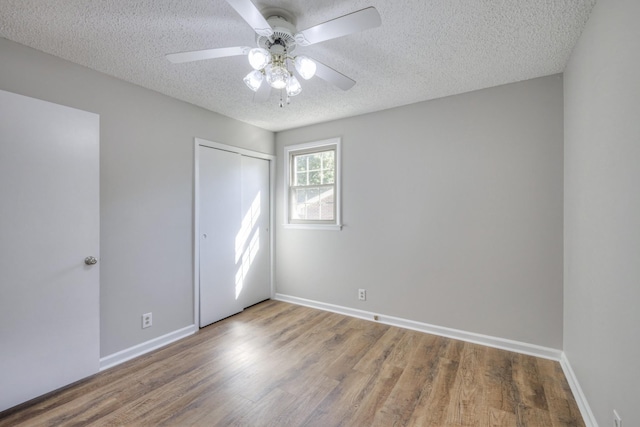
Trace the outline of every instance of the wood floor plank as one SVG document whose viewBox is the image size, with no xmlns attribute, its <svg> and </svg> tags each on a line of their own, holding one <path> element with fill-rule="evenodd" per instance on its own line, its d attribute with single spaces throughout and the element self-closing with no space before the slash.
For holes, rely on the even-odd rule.
<svg viewBox="0 0 640 427">
<path fill-rule="evenodd" d="M 354 367 L 378 340 L 382 336 L 384 331 L 379 328 L 370 330 L 367 334 L 355 329 L 350 330 L 350 338 L 345 342 L 344 351 L 337 353 L 335 358 L 326 369 L 325 375 L 340 380 L 350 374 Z"/>
<path fill-rule="evenodd" d="M 381 369 L 386 364 L 390 364 L 388 361 L 390 356 L 399 340 L 407 333 L 407 331 L 399 328 L 394 328 L 388 327 L 384 333 L 373 345 L 369 350 L 358 362 L 353 368 L 359 371 L 366 373 L 373 373 Z"/>
<path fill-rule="evenodd" d="M 330 393 L 339 385 L 339 381 L 322 375 L 317 375 L 306 382 L 307 388 L 307 392 L 302 394 L 296 394 L 293 396 L 300 396 L 290 403 L 289 403 L 279 415 L 265 418 L 264 426 L 280 427 L 285 426 L 296 426 L 303 425 L 304 420 L 318 407 L 321 402 L 325 400 Z"/>
<path fill-rule="evenodd" d="M 548 410 L 548 407 L 543 385 L 538 370 L 536 357 L 520 354 L 514 356 L 512 365 L 514 382 L 518 390 L 522 403 L 529 407 L 545 410 Z"/>
<path fill-rule="evenodd" d="M 484 361 L 487 348 L 482 346 L 470 343 L 465 343 L 458 369 L 456 378 L 452 387 L 450 403 L 448 407 L 447 418 L 447 423 L 451 425 L 457 425 L 470 426 L 479 425 L 489 419 L 488 408 L 484 403 L 485 399 L 484 389 L 485 391 L 484 377 L 482 368 Z"/>
<path fill-rule="evenodd" d="M 167 418 L 157 425 L 166 427 L 185 426 L 222 426 L 225 419 L 235 419 L 241 417 L 253 403 L 240 396 L 222 391 L 214 393 L 208 394 L 197 407 L 187 408 L 180 413 Z M 98 425 L 95 427 L 102 427 L 105 425 Z M 143 425 L 149 425 L 147 422 Z"/>
<path fill-rule="evenodd" d="M 430 392 L 422 397 L 416 406 L 409 421 L 408 425 L 415 426 L 435 427 L 445 425 L 446 421 L 447 409 L 450 405 L 451 401 L 451 393 L 456 378 L 459 365 L 458 361 L 448 359 L 444 358 L 440 358 L 438 362 L 438 370 L 432 386 Z"/>
<path fill-rule="evenodd" d="M 502 426 L 537 427 L 584 426 L 576 403 L 558 362 L 518 354 L 276 301 L 265 301 L 238 314 L 202 329 L 192 336 L 0 414 L 0 426 L 187 426 L 390 426 Z"/>
<path fill-rule="evenodd" d="M 548 403 L 551 420 L 554 427 L 571 427 L 582 426 L 582 420 L 575 400 L 566 380 L 558 363 L 550 360 L 537 359 L 538 370 L 542 379 L 546 398 Z"/>
<path fill-rule="evenodd" d="M 486 350 L 485 366 L 486 364 L 485 377 L 487 385 L 486 398 L 486 403 L 489 407 L 497 410 L 515 415 L 517 405 L 514 394 L 513 383 L 513 374 L 512 359 L 518 355 L 507 351 L 490 348 Z M 499 412 L 494 411 L 497 415 Z"/>
<path fill-rule="evenodd" d="M 448 345 L 447 351 L 445 357 L 450 360 L 460 362 L 465 345 L 465 342 L 456 340 L 449 340 Z"/>
<path fill-rule="evenodd" d="M 391 393 L 396 386 L 404 370 L 396 366 L 389 364 L 385 364 L 373 373 L 369 381 L 361 393 L 362 397 L 359 402 L 355 411 L 350 413 L 350 418 L 344 420 L 346 425 L 363 426 L 367 426 L 376 425 L 375 420 L 376 416 L 383 408 Z"/>
<path fill-rule="evenodd" d="M 491 427 L 512 427 L 517 425 L 517 421 L 516 417 L 515 412 L 507 412 L 491 407 L 489 409 L 489 420 L 487 425 Z"/>
<path fill-rule="evenodd" d="M 276 418 L 280 416 L 289 406 L 295 402 L 296 397 L 278 388 L 273 388 L 270 392 L 258 401 L 247 404 L 247 409 L 239 416 L 228 417 L 222 420 L 220 424 L 226 426 L 249 427 L 249 426 L 262 427 L 267 424 L 266 420 L 272 417 Z"/>
<path fill-rule="evenodd" d="M 388 363 L 392 364 L 399 367 L 404 367 L 410 359 L 421 335 L 412 331 L 406 331 L 406 333 L 402 335 L 397 343 L 391 351 L 388 357 Z"/>
<path fill-rule="evenodd" d="M 552 427 L 552 423 L 550 415 L 548 411 L 537 408 L 530 407 L 524 404 L 519 404 L 516 410 L 516 419 L 518 427 L 523 426 L 550 427 Z"/>
<path fill-rule="evenodd" d="M 371 379 L 371 375 L 362 373 L 354 370 L 353 373 L 342 380 L 338 384 L 305 420 L 302 425 L 323 427 L 343 425 L 343 419 L 352 418 L 358 407 L 363 397 L 362 392 L 369 383 Z"/>
<path fill-rule="evenodd" d="M 444 339 L 435 336 L 425 334 L 417 337 L 414 349 L 400 378 L 383 406 L 374 419 L 374 425 L 406 425 L 411 417 L 417 404 L 422 396 L 429 393 L 436 374 L 437 362 L 444 348 Z"/>
</svg>

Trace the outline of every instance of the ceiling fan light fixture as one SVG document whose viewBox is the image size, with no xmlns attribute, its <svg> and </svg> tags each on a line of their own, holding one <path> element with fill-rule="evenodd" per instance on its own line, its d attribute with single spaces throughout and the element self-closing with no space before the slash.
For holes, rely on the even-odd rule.
<svg viewBox="0 0 640 427">
<path fill-rule="evenodd" d="M 288 96 L 295 96 L 302 92 L 302 88 L 298 80 L 295 76 L 291 76 L 288 82 L 286 87 L 286 91 Z"/>
<path fill-rule="evenodd" d="M 248 55 L 248 59 L 251 66 L 256 70 L 260 70 L 266 67 L 271 60 L 271 55 L 266 49 L 260 48 L 254 48 L 249 51 Z"/>
<path fill-rule="evenodd" d="M 294 61 L 296 69 L 300 76 L 307 80 L 311 78 L 315 75 L 316 71 L 316 63 L 308 57 L 304 56 L 297 56 Z"/>
<path fill-rule="evenodd" d="M 252 70 L 243 80 L 245 83 L 251 90 L 255 92 L 259 89 L 262 84 L 264 78 L 263 73 L 257 70 Z"/>
<path fill-rule="evenodd" d="M 275 89 L 284 89 L 289 82 L 290 78 L 290 74 L 288 70 L 283 66 L 279 65 L 273 65 L 269 64 L 265 69 L 267 82 Z"/>
</svg>

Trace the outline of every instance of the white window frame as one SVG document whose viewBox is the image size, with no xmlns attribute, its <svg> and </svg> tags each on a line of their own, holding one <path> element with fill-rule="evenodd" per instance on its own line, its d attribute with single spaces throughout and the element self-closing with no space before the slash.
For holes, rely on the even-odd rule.
<svg viewBox="0 0 640 427">
<path fill-rule="evenodd" d="M 338 137 L 319 141 L 287 146 L 284 147 L 284 166 L 285 170 L 284 177 L 284 227 L 294 229 L 336 230 L 342 230 L 341 213 L 341 138 Z M 314 224 L 313 220 L 302 223 L 292 223 L 290 220 L 291 199 L 290 201 L 290 188 L 292 180 L 292 159 L 294 155 L 325 151 L 329 149 L 335 149 L 335 212 L 334 223 L 319 222 Z"/>
</svg>

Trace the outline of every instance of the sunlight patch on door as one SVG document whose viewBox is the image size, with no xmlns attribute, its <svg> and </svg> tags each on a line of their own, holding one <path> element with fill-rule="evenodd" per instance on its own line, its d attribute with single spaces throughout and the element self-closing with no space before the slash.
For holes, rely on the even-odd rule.
<svg viewBox="0 0 640 427">
<path fill-rule="evenodd" d="M 252 264 L 260 248 L 260 229 L 255 227 L 261 214 L 261 194 L 258 192 L 242 221 L 241 228 L 236 236 L 235 243 L 236 250 L 235 255 L 235 261 L 238 268 L 235 278 L 235 295 L 237 300 L 241 294 L 245 280 L 250 270 Z"/>
</svg>

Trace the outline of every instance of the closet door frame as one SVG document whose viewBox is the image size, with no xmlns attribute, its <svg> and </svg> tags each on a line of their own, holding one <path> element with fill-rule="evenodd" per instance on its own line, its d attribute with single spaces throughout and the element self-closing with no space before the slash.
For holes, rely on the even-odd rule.
<svg viewBox="0 0 640 427">
<path fill-rule="evenodd" d="M 193 233 L 193 251 L 194 303 L 194 325 L 200 325 L 200 279 L 199 275 L 200 267 L 200 220 L 199 216 L 200 202 L 199 198 L 200 190 L 199 177 L 200 153 L 201 147 L 213 148 L 269 161 L 269 231 L 270 273 L 269 277 L 270 293 L 271 298 L 275 297 L 274 280 L 274 226 L 275 214 L 274 210 L 275 202 L 275 182 L 276 156 L 215 142 L 199 138 L 194 138 L 194 192 L 193 221 L 194 226 Z"/>
</svg>

